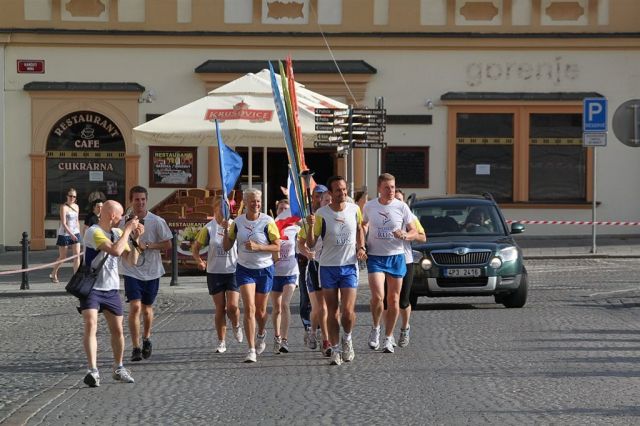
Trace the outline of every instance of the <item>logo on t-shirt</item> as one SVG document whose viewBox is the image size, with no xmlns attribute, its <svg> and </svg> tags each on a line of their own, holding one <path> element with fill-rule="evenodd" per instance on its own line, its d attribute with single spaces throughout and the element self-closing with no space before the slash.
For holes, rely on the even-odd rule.
<svg viewBox="0 0 640 426">
<path fill-rule="evenodd" d="M 379 212 L 377 213 L 383 217 L 382 225 L 384 225 L 391 221 L 390 214 L 391 213 L 385 212 Z"/>
</svg>

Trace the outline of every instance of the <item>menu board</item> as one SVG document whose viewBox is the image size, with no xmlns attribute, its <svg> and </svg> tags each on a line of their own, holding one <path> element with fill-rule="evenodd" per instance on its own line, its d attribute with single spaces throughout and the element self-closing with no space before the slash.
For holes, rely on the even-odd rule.
<svg viewBox="0 0 640 426">
<path fill-rule="evenodd" d="M 197 186 L 197 148 L 193 147 L 170 148 L 162 147 L 149 147 L 150 157 L 149 163 L 150 165 L 149 187 L 178 188 L 189 188 Z"/>
</svg>

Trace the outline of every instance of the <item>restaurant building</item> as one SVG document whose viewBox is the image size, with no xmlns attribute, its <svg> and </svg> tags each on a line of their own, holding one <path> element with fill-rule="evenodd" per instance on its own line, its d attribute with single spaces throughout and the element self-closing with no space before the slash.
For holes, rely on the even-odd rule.
<svg viewBox="0 0 640 426">
<path fill-rule="evenodd" d="M 611 124 L 617 109 L 625 102 L 640 98 L 640 2 L 627 0 L 33 0 L 3 1 L 0 16 L 0 195 L 0 249 L 17 247 L 23 231 L 30 235 L 32 250 L 54 245 L 59 206 L 69 186 L 78 189 L 80 208 L 86 209 L 90 195 L 96 191 L 125 204 L 127 189 L 136 184 L 150 187 L 150 204 L 159 202 L 180 187 L 217 188 L 214 147 L 138 146 L 132 128 L 188 103 L 245 74 L 259 72 L 271 61 L 293 56 L 297 80 L 311 90 L 350 105 L 373 107 L 382 97 L 387 114 L 385 149 L 354 149 L 351 157 L 334 149 L 307 147 L 308 163 L 319 181 L 335 173 L 352 175 L 355 190 L 367 189 L 374 196 L 377 171 L 394 173 L 399 187 L 419 195 L 492 192 L 510 220 L 591 220 L 595 176 L 598 220 L 635 221 L 640 210 L 636 187 L 640 179 L 640 150 L 615 136 Z M 271 206 L 284 182 L 275 177 L 286 162 L 284 148 L 261 146 L 259 142 L 233 146 L 246 158 L 242 184 L 264 185 Z M 585 148 L 582 141 L 583 99 L 607 98 L 609 130 L 605 147 Z M 531 225 L 528 234 L 589 234 L 589 226 Z M 638 233 L 636 226 L 599 228 L 601 233 Z"/>
</svg>

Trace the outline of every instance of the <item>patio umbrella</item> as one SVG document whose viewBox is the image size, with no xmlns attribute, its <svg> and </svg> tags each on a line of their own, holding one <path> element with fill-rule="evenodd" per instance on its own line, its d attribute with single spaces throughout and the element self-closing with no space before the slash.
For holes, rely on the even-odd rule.
<svg viewBox="0 0 640 426">
<path fill-rule="evenodd" d="M 284 147 L 283 135 L 276 115 L 269 77 L 269 71 L 265 69 L 255 74 L 249 73 L 212 91 L 206 96 L 134 128 L 135 143 L 142 145 L 165 146 L 216 146 L 215 126 L 211 119 L 218 118 L 224 143 L 231 146 Z M 303 85 L 296 83 L 296 90 L 298 98 L 300 123 L 306 147 L 311 147 L 316 133 L 314 112 L 314 108 L 348 108 L 344 104 L 307 89 Z"/>
</svg>

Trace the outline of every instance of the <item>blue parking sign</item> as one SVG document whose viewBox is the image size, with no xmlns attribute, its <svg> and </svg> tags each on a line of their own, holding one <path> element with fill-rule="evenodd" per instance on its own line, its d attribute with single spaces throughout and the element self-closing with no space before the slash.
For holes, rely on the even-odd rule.
<svg viewBox="0 0 640 426">
<path fill-rule="evenodd" d="M 607 102 L 606 98 L 585 98 L 583 101 L 583 132 L 607 132 Z"/>
</svg>

